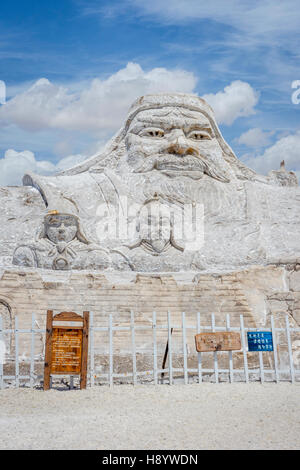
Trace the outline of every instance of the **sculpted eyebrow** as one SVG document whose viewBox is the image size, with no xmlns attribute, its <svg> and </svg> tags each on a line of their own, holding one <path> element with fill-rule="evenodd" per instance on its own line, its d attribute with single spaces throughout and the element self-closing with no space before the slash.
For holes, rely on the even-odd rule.
<svg viewBox="0 0 300 470">
<path fill-rule="evenodd" d="M 154 122 L 149 120 L 149 121 L 145 119 L 143 122 L 140 122 L 136 123 L 131 127 L 129 129 L 130 132 L 135 132 L 139 131 L 148 127 L 159 128 L 163 128 L 165 129 L 171 127 L 169 126 L 165 126 L 161 121 L 159 122 Z"/>
<path fill-rule="evenodd" d="M 194 124 L 190 126 L 188 126 L 188 128 L 189 132 L 195 130 L 199 130 L 204 131 L 210 134 L 214 133 L 213 132 L 212 129 L 209 125 L 205 124 L 201 125 L 202 124 Z"/>
<path fill-rule="evenodd" d="M 140 119 L 136 125 L 143 125 L 144 123 L 149 125 L 150 126 L 158 126 L 158 127 L 163 124 L 168 124 L 167 120 L 165 123 L 163 119 L 144 118 L 143 118 L 141 121 Z"/>
<path fill-rule="evenodd" d="M 135 132 L 139 131 L 148 127 L 161 128 L 167 130 L 178 127 L 175 125 L 163 120 L 163 119 L 156 120 L 149 118 L 143 118 L 143 120 L 135 123 L 130 129 L 131 132 Z M 185 130 L 189 132 L 193 130 L 200 130 L 205 131 L 211 135 L 213 132 L 211 128 L 208 123 L 195 123 L 189 124 L 184 121 L 182 126 Z"/>
</svg>

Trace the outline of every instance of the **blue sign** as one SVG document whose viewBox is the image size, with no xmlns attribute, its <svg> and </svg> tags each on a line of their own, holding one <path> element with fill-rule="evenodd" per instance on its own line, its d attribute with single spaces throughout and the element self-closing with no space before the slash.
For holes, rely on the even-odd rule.
<svg viewBox="0 0 300 470">
<path fill-rule="evenodd" d="M 273 351 L 273 343 L 272 332 L 270 331 L 254 331 L 252 332 L 247 332 L 248 346 L 248 350 L 251 351 Z"/>
</svg>

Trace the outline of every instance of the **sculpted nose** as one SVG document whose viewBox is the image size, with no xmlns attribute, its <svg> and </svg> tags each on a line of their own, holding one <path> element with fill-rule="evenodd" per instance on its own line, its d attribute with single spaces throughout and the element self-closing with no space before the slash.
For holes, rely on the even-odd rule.
<svg viewBox="0 0 300 470">
<path fill-rule="evenodd" d="M 186 138 L 183 132 L 181 131 L 182 132 L 177 132 L 171 135 L 169 141 L 168 153 L 180 155 L 184 155 L 194 153 L 194 149 L 191 149 L 190 144 Z"/>
</svg>

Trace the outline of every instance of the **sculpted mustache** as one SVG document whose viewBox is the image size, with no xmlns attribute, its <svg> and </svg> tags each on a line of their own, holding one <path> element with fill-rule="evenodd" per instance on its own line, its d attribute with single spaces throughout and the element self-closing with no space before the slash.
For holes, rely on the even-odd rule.
<svg viewBox="0 0 300 470">
<path fill-rule="evenodd" d="M 221 172 L 218 168 L 216 164 L 210 160 L 205 160 L 199 156 L 188 155 L 184 156 L 177 156 L 170 154 L 155 154 L 155 155 L 144 157 L 141 166 L 133 171 L 136 173 L 142 173 L 151 171 L 159 166 L 163 165 L 165 163 L 169 165 L 174 164 L 174 167 L 189 171 L 196 170 L 200 171 L 220 181 L 225 182 L 229 181 Z"/>
<path fill-rule="evenodd" d="M 195 156 L 190 155 L 184 156 L 177 156 L 170 154 L 156 154 L 147 157 L 143 159 L 142 165 L 134 171 L 139 173 L 142 172 L 146 172 L 150 171 L 154 169 L 159 165 L 160 166 L 164 164 L 168 164 L 169 165 L 173 164 L 177 167 L 183 167 L 181 168 L 187 167 L 203 171 L 205 167 L 205 162 L 199 158 Z"/>
</svg>

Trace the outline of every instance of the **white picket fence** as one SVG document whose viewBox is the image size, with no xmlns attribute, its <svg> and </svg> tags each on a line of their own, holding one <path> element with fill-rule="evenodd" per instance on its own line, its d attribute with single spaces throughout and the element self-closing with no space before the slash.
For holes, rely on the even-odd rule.
<svg viewBox="0 0 300 470">
<path fill-rule="evenodd" d="M 200 312 L 196 316 L 194 325 L 187 325 L 185 312 L 181 316 L 181 324 L 172 324 L 171 313 L 167 313 L 167 323 L 163 325 L 157 324 L 157 313 L 153 312 L 151 324 L 139 325 L 135 324 L 135 314 L 131 312 L 130 326 L 114 326 L 113 321 L 113 315 L 108 315 L 108 326 L 94 326 L 94 315 L 90 312 L 88 385 L 92 387 L 97 383 L 106 384 L 110 386 L 124 378 L 134 385 L 141 383 L 167 383 L 171 385 L 178 382 L 186 384 L 196 381 L 200 384 L 210 376 L 217 383 L 224 379 L 220 374 L 227 374 L 229 382 L 243 381 L 247 383 L 252 380 L 258 380 L 263 384 L 266 380 L 275 382 L 288 381 L 292 383 L 300 382 L 300 369 L 294 364 L 291 335 L 297 334 L 300 340 L 300 328 L 292 328 L 289 323 L 289 317 L 285 316 L 285 327 L 278 328 L 274 326 L 274 317 L 270 316 L 271 328 L 249 328 L 244 326 L 244 316 L 240 315 L 240 326 L 230 326 L 230 316 L 226 315 L 224 326 L 216 326 L 215 315 L 211 313 L 211 325 L 202 325 Z M 36 373 L 36 364 L 43 361 L 41 355 L 35 355 L 36 335 L 45 334 L 45 329 L 36 328 L 35 314 L 32 314 L 30 329 L 19 329 L 18 317 L 15 317 L 14 329 L 3 329 L 1 314 L 0 318 L 0 342 L 6 334 L 14 334 L 14 348 L 13 375 L 4 375 L 5 366 L 0 363 L 0 389 L 10 386 L 17 387 L 26 385 L 32 388 L 42 382 L 43 376 Z M 187 331 L 192 329 L 194 334 L 206 332 L 239 331 L 241 336 L 243 367 L 238 369 L 234 368 L 234 352 L 194 353 L 189 353 L 187 346 Z M 131 345 L 132 371 L 124 373 L 114 373 L 114 362 L 117 358 L 114 354 L 114 333 L 122 331 L 128 331 L 131 338 Z M 153 362 L 151 369 L 144 371 L 137 371 L 137 361 L 136 332 L 149 330 L 152 336 L 153 350 L 151 355 Z M 273 352 L 262 351 L 256 352 L 248 352 L 247 331 L 272 331 L 273 343 Z M 106 373 L 100 373 L 95 366 L 95 332 L 101 332 L 108 337 L 108 366 Z M 20 358 L 20 337 L 24 334 L 30 334 L 30 357 L 26 360 L 29 365 L 29 375 L 20 375 L 20 364 L 22 364 L 22 355 Z M 166 330 L 168 342 L 167 367 L 161 368 L 158 363 L 158 347 L 157 334 L 159 330 Z M 183 368 L 174 367 L 173 360 L 172 331 L 180 332 L 182 339 L 182 350 Z M 284 367 L 280 367 L 277 339 L 277 333 L 285 334 L 288 360 Z M 213 368 L 203 368 L 204 354 L 213 354 Z M 248 362 L 249 354 L 258 356 L 259 368 L 248 368 Z M 272 355 L 274 367 L 264 367 L 263 354 Z M 224 359 L 224 354 L 228 356 L 228 368 L 219 368 L 220 353 Z M 188 368 L 189 354 L 197 357 L 197 368 Z M 74 377 L 70 377 L 70 385 L 72 389 Z"/>
</svg>

